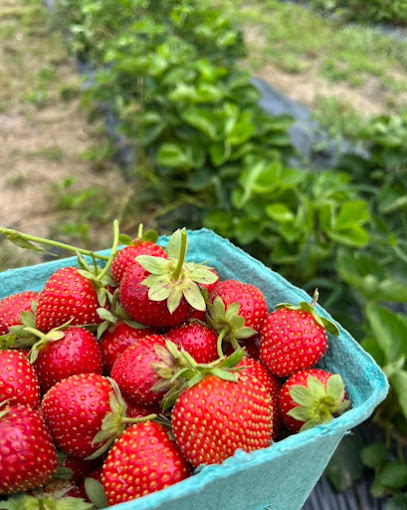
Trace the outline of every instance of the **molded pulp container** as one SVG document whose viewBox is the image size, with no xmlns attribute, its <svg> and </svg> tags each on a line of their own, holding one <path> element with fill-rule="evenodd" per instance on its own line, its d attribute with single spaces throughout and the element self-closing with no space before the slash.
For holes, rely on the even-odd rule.
<svg viewBox="0 0 407 510">
<path fill-rule="evenodd" d="M 208 466 L 190 478 L 163 490 L 127 503 L 114 506 L 115 510 L 300 510 L 319 478 L 341 439 L 348 431 L 368 418 L 376 407 L 385 397 L 388 390 L 387 380 L 372 358 L 360 347 L 350 334 L 338 325 L 340 330 L 340 337 L 329 337 L 329 349 L 320 367 L 342 374 L 352 406 L 346 413 L 328 423 L 286 438 L 265 449 L 248 454 L 240 451 L 220 465 Z M 206 229 L 189 232 L 189 247 L 186 259 L 197 262 L 207 261 L 218 270 L 222 279 L 233 278 L 257 286 L 265 293 L 271 311 L 275 303 L 286 302 L 312 301 L 308 295 L 223 238 Z M 51 274 L 61 267 L 77 265 L 75 256 L 35 266 L 0 272 L 0 298 L 25 290 L 40 291 Z M 321 315 L 330 317 L 318 304 L 316 308 Z M 164 245 L 169 241 L 164 236 L 159 242 Z"/>
</svg>

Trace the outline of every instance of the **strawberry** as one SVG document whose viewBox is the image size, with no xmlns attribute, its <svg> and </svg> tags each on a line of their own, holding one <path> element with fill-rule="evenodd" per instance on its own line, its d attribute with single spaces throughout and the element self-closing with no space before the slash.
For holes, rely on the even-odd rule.
<svg viewBox="0 0 407 510">
<path fill-rule="evenodd" d="M 281 377 L 289 376 L 295 372 L 312 367 L 323 357 L 328 347 L 326 329 L 334 335 L 339 333 L 337 327 L 331 322 L 317 314 L 314 309 L 318 294 L 316 290 L 312 304 L 302 302 L 297 306 L 285 303 L 276 306 L 276 311 L 267 316 L 261 329 L 261 346 L 260 357 L 265 366 L 274 374 Z"/>
<path fill-rule="evenodd" d="M 245 319 L 245 326 L 253 329 L 257 332 L 259 332 L 264 319 L 268 312 L 268 308 L 266 300 L 263 293 L 256 287 L 250 284 L 240 282 L 236 280 L 230 279 L 219 282 L 212 291 L 210 295 L 210 301 L 212 304 L 218 295 L 221 298 L 227 310 L 230 305 L 237 302 L 239 306 L 238 314 Z"/>
<path fill-rule="evenodd" d="M 38 380 L 34 369 L 28 360 L 25 353 L 17 350 L 4 350 L 0 352 L 0 402 L 8 400 L 10 404 L 23 404 L 35 408 L 40 404 L 40 390 Z"/>
<path fill-rule="evenodd" d="M 66 267 L 56 271 L 48 280 L 38 298 L 38 305 L 36 313 L 36 325 L 41 331 L 46 332 L 64 324 L 69 321 L 71 326 L 75 325 L 96 324 L 102 322 L 96 310 L 100 307 L 97 295 L 97 289 L 94 283 L 88 278 L 81 275 L 78 269 L 71 267 Z"/>
<path fill-rule="evenodd" d="M 213 290 L 219 282 L 220 278 L 218 273 L 214 268 L 208 267 L 208 268 L 211 272 L 215 274 L 218 279 L 215 282 L 208 284 L 203 283 L 199 284 L 203 293 L 204 297 L 208 297 Z M 198 310 L 194 309 L 192 312 L 190 317 L 194 319 L 201 320 L 199 321 L 205 322 L 206 318 L 205 317 L 205 311 Z"/>
<path fill-rule="evenodd" d="M 94 438 L 102 429 L 102 423 L 107 416 L 119 416 L 116 420 L 119 425 L 122 412 L 126 405 L 111 401 L 116 396 L 114 387 L 109 379 L 98 374 L 77 374 L 69 377 L 59 382 L 46 393 L 42 401 L 41 410 L 53 438 L 57 446 L 66 453 L 79 457 L 87 457 L 93 454 L 102 447 L 109 444 L 108 440 L 114 439 L 117 429 L 111 430 L 111 434 L 103 437 L 103 442 Z"/>
<path fill-rule="evenodd" d="M 221 358 L 223 354 L 222 345 L 222 341 L 232 344 L 234 350 L 241 348 L 238 340 L 246 339 L 248 341 L 257 334 L 265 317 L 268 312 L 267 303 L 263 294 L 260 290 L 252 285 L 243 283 L 231 279 L 219 282 L 215 287 L 209 297 L 208 310 L 206 317 L 207 324 L 218 333 L 218 353 Z M 225 348 L 228 349 L 227 343 Z"/>
<path fill-rule="evenodd" d="M 190 470 L 177 445 L 169 438 L 167 430 L 162 425 L 148 421 L 130 427 L 121 435 L 109 452 L 103 466 L 102 482 L 109 505 L 114 505 L 140 497 L 154 492 L 176 483 L 190 476 Z"/>
<path fill-rule="evenodd" d="M 343 381 L 340 375 L 331 373 L 320 369 L 308 369 L 294 374 L 286 381 L 281 390 L 279 396 L 279 405 L 283 422 L 291 432 L 297 432 L 300 430 L 305 430 L 316 425 L 328 422 L 334 417 L 339 415 L 349 408 L 350 402 L 346 399 L 346 395 Z"/>
<path fill-rule="evenodd" d="M 116 284 L 120 285 L 122 278 L 127 270 L 137 264 L 136 259 L 139 255 L 146 255 L 167 258 L 165 251 L 162 247 L 150 241 L 139 241 L 127 246 L 117 253 L 111 264 L 110 269 L 112 277 Z"/>
<path fill-rule="evenodd" d="M 272 407 L 272 434 L 274 441 L 278 437 L 281 431 L 281 419 L 279 409 L 279 404 L 278 399 L 281 386 L 279 379 L 271 374 L 260 361 L 248 357 L 244 357 L 236 367 L 245 367 L 244 374 L 255 378 L 260 382 L 261 382 L 266 389 L 271 399 Z"/>
<path fill-rule="evenodd" d="M 40 341 L 34 349 L 36 359 L 34 365 L 38 378 L 40 384 L 41 392 L 45 393 L 58 382 L 74 374 L 89 373 L 102 374 L 102 362 L 101 353 L 95 337 L 90 332 L 83 328 L 79 327 L 73 327 L 65 330 L 62 337 L 54 341 L 45 341 L 45 345 Z"/>
<path fill-rule="evenodd" d="M 217 345 L 217 335 L 206 325 L 200 322 L 192 321 L 183 324 L 167 331 L 166 334 L 167 338 L 186 351 L 192 356 L 197 363 L 210 363 L 218 358 Z"/>
<path fill-rule="evenodd" d="M 24 491 L 42 486 L 50 477 L 57 466 L 56 450 L 52 442 L 51 437 L 39 412 L 27 406 L 21 405 L 3 407 L 0 412 L 0 494 L 7 494 Z"/>
<path fill-rule="evenodd" d="M 127 348 L 137 342 L 137 340 L 144 337 L 155 333 L 154 328 L 135 328 L 122 321 L 120 321 L 115 324 L 112 324 L 102 335 L 99 342 L 99 346 L 101 351 L 104 368 L 106 373 L 110 374 L 114 363 L 117 357 L 121 355 Z"/>
<path fill-rule="evenodd" d="M 216 275 L 207 268 L 201 265 L 185 262 L 185 256 L 187 249 L 187 239 L 185 229 L 178 230 L 171 236 L 167 248 L 167 258 L 142 255 L 137 257 L 137 265 L 127 271 L 121 280 L 120 289 L 120 303 L 129 317 L 143 324 L 156 327 L 169 327 L 178 325 L 187 320 L 194 308 L 200 310 L 206 310 L 205 301 L 201 293 L 198 283 L 212 283 L 218 279 Z"/>
<path fill-rule="evenodd" d="M 86 460 L 82 458 L 76 457 L 71 455 L 67 455 L 59 465 L 66 470 L 70 470 L 71 474 L 70 481 L 77 483 L 81 482 L 86 476 L 91 476 L 92 471 L 99 468 L 100 463 L 100 459 Z"/>
<path fill-rule="evenodd" d="M 156 392 L 151 388 L 159 381 L 159 377 L 153 367 L 151 363 L 159 363 L 160 359 L 156 351 L 157 346 L 165 346 L 165 336 L 155 334 L 141 338 L 133 345 L 127 348 L 115 362 L 111 372 L 111 376 L 117 383 L 125 399 L 138 404 L 149 405 L 159 402 L 165 392 Z"/>
<path fill-rule="evenodd" d="M 173 434 L 182 452 L 189 462 L 195 467 L 205 464 L 214 464 L 219 463 L 231 456 L 240 448 L 248 452 L 269 446 L 272 438 L 271 401 L 264 386 L 257 380 L 239 373 L 235 375 L 237 381 L 225 380 L 213 375 L 209 375 L 190 388 L 183 391 L 175 403 L 172 413 Z"/>
<path fill-rule="evenodd" d="M 19 293 L 7 297 L 0 300 L 0 335 L 6 335 L 9 331 L 9 326 L 21 325 L 21 312 L 30 311 L 33 303 L 38 297 L 38 293 L 33 291 L 27 291 Z"/>
</svg>

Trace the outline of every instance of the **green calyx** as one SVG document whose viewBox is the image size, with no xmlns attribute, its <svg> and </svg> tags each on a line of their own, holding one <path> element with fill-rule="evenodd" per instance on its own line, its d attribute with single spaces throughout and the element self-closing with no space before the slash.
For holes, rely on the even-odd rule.
<svg viewBox="0 0 407 510">
<path fill-rule="evenodd" d="M 36 329 L 35 314 L 37 306 L 37 302 L 33 300 L 31 307 L 31 311 L 23 311 L 20 315 L 22 324 L 9 327 L 9 331 L 7 334 L 0 336 L 0 350 L 3 350 L 17 348 L 32 347 L 38 340 L 38 336 L 26 330 L 29 328 Z"/>
<path fill-rule="evenodd" d="M 119 289 L 116 289 L 109 299 L 110 303 L 109 309 L 102 307 L 98 308 L 97 312 L 102 321 L 98 326 L 96 332 L 96 336 L 98 340 L 102 337 L 103 333 L 111 326 L 116 324 L 119 322 L 124 322 L 135 329 L 144 329 L 147 327 L 131 319 L 126 313 L 123 308 L 119 303 L 118 299 L 119 295 Z"/>
<path fill-rule="evenodd" d="M 138 230 L 137 236 L 134 240 L 129 236 L 123 234 L 119 234 L 119 242 L 127 246 L 136 246 L 142 242 L 148 241 L 149 242 L 156 243 L 159 237 L 157 232 L 153 230 L 149 230 L 144 232 L 143 224 L 140 224 Z"/>
<path fill-rule="evenodd" d="M 237 382 L 236 374 L 232 373 L 243 370 L 237 366 L 245 354 L 243 349 L 236 350 L 232 355 L 227 358 L 223 357 L 208 364 L 198 364 L 189 353 L 182 349 L 179 349 L 173 342 L 166 340 L 166 347 L 157 346 L 156 351 L 161 361 L 152 365 L 160 379 L 153 387 L 153 391 L 160 392 L 167 391 L 162 400 L 162 409 L 165 411 L 172 407 L 180 394 L 184 390 L 192 387 L 209 375 L 214 375 L 222 379 L 233 382 Z"/>
<path fill-rule="evenodd" d="M 95 508 L 93 504 L 86 502 L 83 498 L 69 497 L 63 496 L 59 498 L 55 497 L 54 495 L 45 493 L 35 493 L 35 496 L 33 495 L 24 494 L 13 496 L 4 501 L 0 501 L 0 509 L 9 510 L 90 510 Z M 66 487 L 66 494 L 72 487 L 72 486 Z"/>
<path fill-rule="evenodd" d="M 340 415 L 350 407 L 350 401 L 345 400 L 345 389 L 342 377 L 338 374 L 334 374 L 327 381 L 326 386 L 313 376 L 308 376 L 307 381 L 307 387 L 300 385 L 296 385 L 292 386 L 289 392 L 292 399 L 298 405 L 289 411 L 288 415 L 297 420 L 304 423 L 300 430 L 306 430 L 316 425 L 326 423 L 330 421 L 335 417 Z"/>
<path fill-rule="evenodd" d="M 148 295 L 149 299 L 153 301 L 162 301 L 166 300 L 169 312 L 173 313 L 180 304 L 182 297 L 194 308 L 202 311 L 206 311 L 206 304 L 198 284 L 210 284 L 215 282 L 218 278 L 210 269 L 202 264 L 189 263 L 185 261 L 185 258 L 188 246 L 188 242 L 185 228 L 176 231 L 170 238 L 166 251 L 168 259 L 153 256 L 141 255 L 136 258 L 137 262 L 151 274 L 141 283 L 149 288 Z"/>
<path fill-rule="evenodd" d="M 224 303 L 220 296 L 216 296 L 213 303 L 208 303 L 207 306 L 208 311 L 206 315 L 206 319 L 209 326 L 218 333 L 218 353 L 221 358 L 223 355 L 222 342 L 224 341 L 231 343 L 235 350 L 241 348 L 237 340 L 249 338 L 256 334 L 258 332 L 252 328 L 245 326 L 245 319 L 239 314 L 240 304 L 237 302 L 231 304 L 226 308 Z"/>
<path fill-rule="evenodd" d="M 104 454 L 111 446 L 117 437 L 119 437 L 129 424 L 141 423 L 156 418 L 155 414 L 150 415 L 137 418 L 131 418 L 126 416 L 126 411 L 127 407 L 116 381 L 110 378 L 108 378 L 113 390 L 109 398 L 109 402 L 111 411 L 105 416 L 102 422 L 101 430 L 94 436 L 92 443 L 94 444 L 103 443 L 101 447 L 97 449 L 94 453 L 87 457 L 86 460 L 92 460 Z"/>
<path fill-rule="evenodd" d="M 339 330 L 337 326 L 331 321 L 321 316 L 316 312 L 314 308 L 317 302 L 319 295 L 318 289 L 315 289 L 312 300 L 311 304 L 304 302 L 300 302 L 297 306 L 289 303 L 282 303 L 275 305 L 274 309 L 278 309 L 285 308 L 291 310 L 304 311 L 310 313 L 314 319 L 316 323 L 322 327 L 331 334 L 335 336 L 339 336 Z"/>
</svg>

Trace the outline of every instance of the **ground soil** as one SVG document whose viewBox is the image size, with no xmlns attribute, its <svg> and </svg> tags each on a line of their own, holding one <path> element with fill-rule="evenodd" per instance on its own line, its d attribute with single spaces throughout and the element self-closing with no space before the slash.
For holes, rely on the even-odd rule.
<svg viewBox="0 0 407 510">
<path fill-rule="evenodd" d="M 125 183 L 118 168 L 96 169 L 80 155 L 99 141 L 95 132 L 95 126 L 88 123 L 86 112 L 80 109 L 77 96 L 65 101 L 61 100 L 61 90 L 79 91 L 80 81 L 74 60 L 67 55 L 65 44 L 59 35 L 50 30 L 34 29 L 31 22 L 24 23 L 22 10 L 30 8 L 24 0 L 2 0 L 0 7 L 0 113 L 0 226 L 9 227 L 37 236 L 47 236 L 51 226 L 56 224 L 63 213 L 55 203 L 55 186 L 72 177 L 78 179 L 73 187 L 77 190 L 110 185 L 113 193 Z M 33 257 L 32 252 L 22 255 L 23 250 L 11 251 L 7 243 L 0 244 L 0 268 L 39 261 L 40 257 Z M 47 74 L 51 76 L 44 87 L 41 82 Z"/>
</svg>

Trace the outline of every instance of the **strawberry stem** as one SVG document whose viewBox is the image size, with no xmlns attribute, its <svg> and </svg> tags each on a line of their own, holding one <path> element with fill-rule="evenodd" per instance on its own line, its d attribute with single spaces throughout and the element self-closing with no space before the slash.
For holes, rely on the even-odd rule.
<svg viewBox="0 0 407 510">
<path fill-rule="evenodd" d="M 119 243 L 119 223 L 117 219 L 116 218 L 113 222 L 113 228 L 114 236 L 113 243 L 110 255 L 105 266 L 101 272 L 97 275 L 96 281 L 101 281 L 101 279 L 105 276 L 108 271 L 113 260 L 117 252 L 117 248 Z"/>
<path fill-rule="evenodd" d="M 314 308 L 317 302 L 319 297 L 319 292 L 317 287 L 314 292 L 313 297 L 311 304 L 312 307 Z"/>
<path fill-rule="evenodd" d="M 158 416 L 155 414 L 150 414 L 150 415 L 138 417 L 139 418 L 123 417 L 121 420 L 122 423 L 132 424 L 141 423 L 146 421 L 150 421 L 155 419 Z"/>
<path fill-rule="evenodd" d="M 103 260 L 108 260 L 108 257 L 104 255 L 94 253 L 94 252 L 89 250 L 78 248 L 68 244 L 48 239 L 30 235 L 19 232 L 13 229 L 11 229 L 0 227 L 0 234 L 13 238 L 18 237 L 30 241 L 46 245 L 48 245 L 74 252 L 78 252 L 85 255 L 97 258 Z"/>
<path fill-rule="evenodd" d="M 224 327 L 220 333 L 217 340 L 217 348 L 218 354 L 220 358 L 223 358 L 224 354 L 223 353 L 222 346 L 222 342 L 224 337 L 229 330 L 229 328 L 228 326 L 224 326 Z"/>
<path fill-rule="evenodd" d="M 178 280 L 180 276 L 181 270 L 183 266 L 185 258 L 187 245 L 187 238 L 186 234 L 185 229 L 181 229 L 181 241 L 180 252 L 178 262 L 176 267 L 173 273 L 172 274 L 172 279 L 176 281 Z"/>
<path fill-rule="evenodd" d="M 144 224 L 140 223 L 138 229 L 137 239 L 142 239 L 143 233 L 143 225 Z"/>
</svg>

